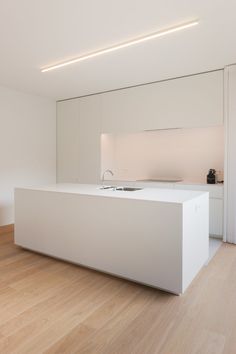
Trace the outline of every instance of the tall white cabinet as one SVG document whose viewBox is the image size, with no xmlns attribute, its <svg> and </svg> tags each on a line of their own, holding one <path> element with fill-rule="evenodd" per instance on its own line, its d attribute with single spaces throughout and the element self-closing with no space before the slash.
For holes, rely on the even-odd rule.
<svg viewBox="0 0 236 354">
<path fill-rule="evenodd" d="M 225 164 L 225 231 L 225 240 L 232 243 L 236 243 L 236 65 L 232 65 L 225 68 L 225 133 L 226 146 L 225 157 L 226 155 Z"/>
<path fill-rule="evenodd" d="M 79 160 L 78 158 L 79 144 L 78 134 L 79 130 L 79 125 L 78 100 L 67 100 L 69 101 L 58 102 L 57 105 L 57 182 L 70 182 L 74 183 L 78 182 Z"/>
<path fill-rule="evenodd" d="M 100 183 L 100 170 L 101 158 L 100 159 L 101 150 L 101 99 L 100 95 L 95 95 L 93 96 L 86 97 L 78 99 L 79 109 L 79 121 L 78 142 L 79 146 L 78 153 L 79 170 L 78 171 L 78 179 L 80 183 Z"/>
<path fill-rule="evenodd" d="M 82 183 L 99 183 L 100 179 L 100 150 L 101 128 L 101 111 L 100 96 L 97 95 L 87 97 L 59 102 L 57 104 L 57 181 L 63 183 L 63 182 Z"/>
</svg>

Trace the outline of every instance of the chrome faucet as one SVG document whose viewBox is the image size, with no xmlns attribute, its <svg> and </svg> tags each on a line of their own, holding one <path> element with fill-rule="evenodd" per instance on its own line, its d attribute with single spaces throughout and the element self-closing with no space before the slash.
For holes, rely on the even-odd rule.
<svg viewBox="0 0 236 354">
<path fill-rule="evenodd" d="M 108 169 L 104 171 L 102 177 L 102 189 L 104 189 L 104 182 L 105 174 L 108 173 L 110 173 L 113 177 L 114 175 L 114 173 L 109 169 Z"/>
</svg>

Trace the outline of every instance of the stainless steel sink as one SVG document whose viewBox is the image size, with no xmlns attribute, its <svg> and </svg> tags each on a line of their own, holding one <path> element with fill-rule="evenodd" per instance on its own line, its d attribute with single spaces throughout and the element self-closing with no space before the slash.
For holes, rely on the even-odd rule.
<svg viewBox="0 0 236 354">
<path fill-rule="evenodd" d="M 142 190 L 142 188 L 128 187 L 118 187 L 117 186 L 116 191 L 135 191 Z"/>
<path fill-rule="evenodd" d="M 102 190 L 106 190 L 121 191 L 135 191 L 142 190 L 142 188 L 129 187 L 117 186 L 119 187 L 115 186 L 103 186 L 98 189 Z"/>
</svg>

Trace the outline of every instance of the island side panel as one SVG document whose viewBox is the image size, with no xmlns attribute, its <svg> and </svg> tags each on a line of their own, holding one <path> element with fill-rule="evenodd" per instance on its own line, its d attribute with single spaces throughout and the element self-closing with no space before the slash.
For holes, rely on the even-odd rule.
<svg viewBox="0 0 236 354">
<path fill-rule="evenodd" d="M 166 290 L 178 294 L 182 293 L 182 205 L 180 204 L 107 197 L 89 196 L 77 194 L 37 191 L 22 189 L 17 189 L 15 193 L 15 243 L 26 248 L 113 274 Z"/>
<path fill-rule="evenodd" d="M 206 192 L 200 196 L 188 201 L 183 204 L 183 293 L 207 261 L 209 256 L 209 193 Z"/>
</svg>

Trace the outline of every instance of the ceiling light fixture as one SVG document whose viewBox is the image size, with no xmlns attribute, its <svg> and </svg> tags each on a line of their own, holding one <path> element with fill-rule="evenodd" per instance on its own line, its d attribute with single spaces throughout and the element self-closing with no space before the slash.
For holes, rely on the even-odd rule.
<svg viewBox="0 0 236 354">
<path fill-rule="evenodd" d="M 73 59 L 63 62 L 50 66 L 42 68 L 40 72 L 47 72 L 53 70 L 58 69 L 65 66 L 73 64 L 92 58 L 105 54 L 137 44 L 153 39 L 176 32 L 182 30 L 189 28 L 198 24 L 199 22 L 198 20 L 194 20 L 164 29 L 158 31 L 126 42 L 123 42 L 113 46 L 96 51 L 89 53 Z"/>
</svg>

